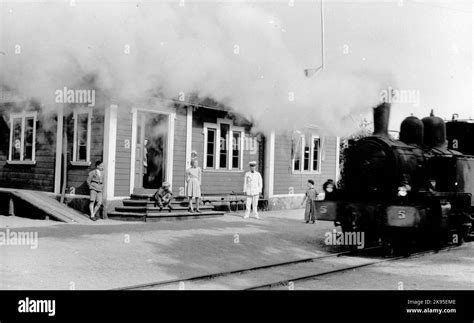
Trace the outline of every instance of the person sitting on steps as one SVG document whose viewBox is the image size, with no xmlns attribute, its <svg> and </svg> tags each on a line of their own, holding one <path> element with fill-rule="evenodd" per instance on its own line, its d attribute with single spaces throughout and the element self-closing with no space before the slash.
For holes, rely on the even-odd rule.
<svg viewBox="0 0 474 323">
<path fill-rule="evenodd" d="M 170 189 L 170 185 L 168 182 L 164 182 L 161 187 L 157 190 L 153 197 L 153 198 L 155 202 L 155 207 L 159 207 L 161 212 L 163 208 L 164 207 L 168 206 L 168 211 L 171 212 L 172 210 L 171 201 L 173 198 L 173 194 Z"/>
</svg>

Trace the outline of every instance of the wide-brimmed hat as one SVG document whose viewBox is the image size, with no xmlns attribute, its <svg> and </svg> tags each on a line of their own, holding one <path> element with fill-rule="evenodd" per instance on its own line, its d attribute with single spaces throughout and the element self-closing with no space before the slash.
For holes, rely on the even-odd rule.
<svg viewBox="0 0 474 323">
<path fill-rule="evenodd" d="M 249 164 L 249 166 L 256 166 L 257 164 L 257 162 L 255 161 L 250 161 Z"/>
<path fill-rule="evenodd" d="M 163 182 L 162 186 L 165 187 L 170 187 L 170 183 L 168 182 Z"/>
</svg>

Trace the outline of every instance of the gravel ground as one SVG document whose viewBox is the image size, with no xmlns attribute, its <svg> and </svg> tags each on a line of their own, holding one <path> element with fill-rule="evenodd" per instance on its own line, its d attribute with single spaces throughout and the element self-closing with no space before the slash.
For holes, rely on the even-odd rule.
<svg viewBox="0 0 474 323">
<path fill-rule="evenodd" d="M 294 290 L 343 290 L 347 289 L 366 290 L 474 290 L 474 260 L 472 256 L 474 252 L 474 245 L 470 243 L 455 249 L 443 250 L 437 253 L 432 253 L 401 260 L 398 260 L 361 268 L 348 272 L 326 276 L 322 278 L 294 283 Z"/>
<path fill-rule="evenodd" d="M 38 236 L 38 247 L 14 245 L 0 246 L 0 289 L 105 289 L 169 279 L 175 279 L 203 274 L 250 267 L 316 256 L 326 253 L 332 249 L 322 250 L 318 247 L 325 232 L 333 228 L 333 223 L 323 222 L 312 224 L 305 224 L 302 220 L 304 210 L 293 210 L 261 213 L 262 220 L 240 218 L 242 214 L 228 214 L 222 217 L 197 220 L 155 222 L 151 223 L 134 223 L 109 220 L 93 222 L 89 225 L 65 224 L 49 221 L 42 221 L 0 216 L 0 228 L 26 232 L 36 232 Z"/>
<path fill-rule="evenodd" d="M 194 220 L 145 223 L 135 223 L 110 220 L 93 222 L 89 225 L 67 224 L 55 222 L 0 216 L 0 232 L 6 230 L 37 233 L 38 239 L 37 249 L 32 245 L 0 245 L 0 289 L 107 289 L 172 279 L 182 279 L 198 275 L 227 271 L 318 256 L 344 250 L 338 246 L 328 246 L 324 244 L 324 233 L 333 231 L 333 223 L 318 221 L 314 224 L 304 224 L 303 219 L 303 210 L 294 210 L 263 212 L 261 220 L 241 218 L 242 213 L 230 213 L 218 218 Z M 296 289 L 398 289 L 402 283 L 404 289 L 472 289 L 474 280 L 472 254 L 473 248 L 471 244 L 451 251 L 364 268 L 342 275 L 331 275 L 318 280 L 294 283 Z"/>
</svg>

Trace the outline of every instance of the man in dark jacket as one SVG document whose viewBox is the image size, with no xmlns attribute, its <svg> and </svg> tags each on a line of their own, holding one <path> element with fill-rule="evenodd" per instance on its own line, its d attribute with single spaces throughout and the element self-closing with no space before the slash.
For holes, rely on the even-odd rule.
<svg viewBox="0 0 474 323">
<path fill-rule="evenodd" d="M 90 172 L 87 181 L 90 191 L 90 202 L 89 206 L 90 212 L 90 216 L 93 221 L 97 221 L 97 217 L 95 215 L 101 206 L 103 199 L 103 195 L 102 190 L 103 192 L 104 167 L 102 161 L 96 161 L 96 169 Z"/>
</svg>

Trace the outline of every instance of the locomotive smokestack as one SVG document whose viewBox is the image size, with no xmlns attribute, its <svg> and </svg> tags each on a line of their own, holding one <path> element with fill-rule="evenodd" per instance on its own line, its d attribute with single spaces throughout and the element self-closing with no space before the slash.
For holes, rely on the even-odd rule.
<svg viewBox="0 0 474 323">
<path fill-rule="evenodd" d="M 373 109 L 374 125 L 374 131 L 373 135 L 383 136 L 384 137 L 388 137 L 388 129 L 390 113 L 390 103 L 384 102 L 378 106 Z"/>
</svg>

